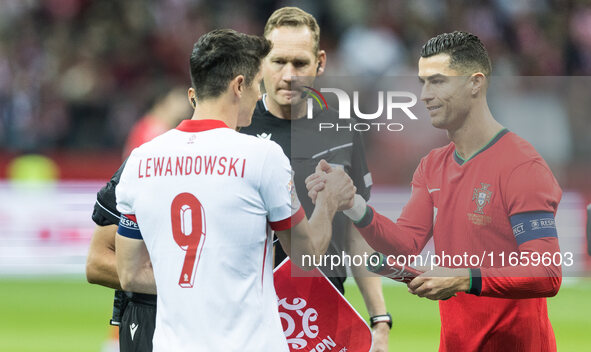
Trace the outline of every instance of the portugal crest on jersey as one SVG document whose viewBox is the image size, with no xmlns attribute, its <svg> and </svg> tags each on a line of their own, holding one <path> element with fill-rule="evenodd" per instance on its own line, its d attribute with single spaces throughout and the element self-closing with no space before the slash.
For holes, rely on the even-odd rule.
<svg viewBox="0 0 591 352">
<path fill-rule="evenodd" d="M 481 183 L 481 189 L 476 188 L 474 189 L 473 196 L 472 200 L 476 202 L 477 209 L 473 212 L 479 214 L 484 214 L 483 209 L 490 201 L 491 196 L 493 191 L 488 190 L 488 186 L 489 188 L 491 184 Z"/>
</svg>

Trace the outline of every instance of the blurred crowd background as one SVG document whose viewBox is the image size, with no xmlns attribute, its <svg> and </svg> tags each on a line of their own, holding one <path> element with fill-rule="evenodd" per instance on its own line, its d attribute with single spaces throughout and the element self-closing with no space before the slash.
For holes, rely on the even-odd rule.
<svg viewBox="0 0 591 352">
<path fill-rule="evenodd" d="M 320 48 L 327 51 L 328 60 L 325 77 L 352 76 L 374 83 L 408 79 L 416 86 L 417 60 L 423 43 L 438 33 L 462 30 L 477 34 L 487 47 L 493 64 L 490 100 L 493 113 L 502 123 L 531 142 L 548 162 L 564 191 L 558 217 L 562 250 L 575 253 L 575 266 L 564 274 L 566 278 L 585 268 L 591 274 L 591 258 L 585 254 L 585 206 L 591 199 L 591 0 L 107 0 L 0 0 L 0 243 L 0 285 L 7 276 L 44 275 L 41 285 L 48 285 L 47 274 L 84 274 L 88 244 L 95 228 L 91 215 L 97 192 L 118 168 L 130 145 L 128 137 L 142 139 L 131 128 L 145 116 L 165 116 L 156 127 L 183 110 L 166 106 L 179 99 L 166 93 L 189 88 L 189 55 L 198 36 L 216 28 L 232 28 L 242 32 L 261 35 L 268 16 L 282 6 L 297 6 L 314 15 L 321 27 Z M 7 281 L 8 294 L 15 296 L 23 290 L 10 291 L 24 286 L 24 298 L 40 292 L 42 297 L 25 300 L 37 318 L 30 320 L 19 300 L 7 299 L 5 334 L 0 339 L 0 350 L 9 350 L 37 340 L 44 346 L 31 350 L 81 351 L 80 345 L 67 350 L 64 345 L 101 344 L 110 307 L 111 291 L 104 288 L 103 305 L 86 290 L 93 289 L 83 281 L 84 292 L 58 280 L 55 286 L 25 286 L 20 282 Z M 422 103 L 415 108 L 422 118 L 411 123 L 407 119 L 402 133 L 365 133 L 368 162 L 375 182 L 371 201 L 394 214 L 408 200 L 410 179 L 419 161 L 431 148 L 449 143 L 445 132 L 432 128 Z M 579 303 L 589 300 L 587 286 L 559 295 L 564 305 L 554 305 L 553 320 L 561 346 L 584 346 L 586 339 L 577 335 L 589 319 L 575 313 L 581 311 Z M 424 320 L 416 320 L 422 330 L 436 332 L 437 316 L 426 330 Z M 95 324 L 90 324 L 89 301 L 93 301 Z M 26 179 L 43 180 L 40 184 L 5 181 Z M 30 340 L 31 331 L 40 338 Z"/>
<path fill-rule="evenodd" d="M 0 0 L 0 165 L 0 178 L 6 177 L 6 164 L 13 158 L 24 153 L 39 153 L 90 170 L 104 170 L 90 175 L 62 170 L 62 178 L 74 175 L 90 178 L 109 177 L 121 159 L 121 150 L 132 126 L 150 107 L 157 98 L 175 86 L 189 87 L 188 58 L 193 44 L 200 35 L 214 28 L 228 27 L 252 34 L 262 34 L 265 21 L 275 9 L 288 5 L 295 5 L 313 14 L 321 26 L 321 47 L 328 52 L 327 75 L 414 75 L 421 44 L 434 35 L 459 29 L 478 34 L 490 52 L 495 76 L 591 76 L 591 4 L 587 1 L 547 0 L 496 0 L 480 1 L 458 0 L 383 0 L 361 1 L 354 0 L 298 1 L 259 0 L 247 1 L 189 0 Z M 563 139 L 568 141 L 560 163 L 563 188 L 573 187 L 589 193 L 587 176 L 591 171 L 591 132 L 588 85 L 581 84 L 582 93 L 572 100 L 581 104 L 577 113 L 564 113 Z M 391 178 L 396 182 L 407 185 L 412 168 L 403 175 L 389 175 L 386 167 L 381 179 Z M 85 164 L 93 154 L 104 163 Z M 369 149 L 381 139 L 370 135 L 368 141 Z M 412 165 L 416 166 L 418 159 L 413 156 Z"/>
</svg>

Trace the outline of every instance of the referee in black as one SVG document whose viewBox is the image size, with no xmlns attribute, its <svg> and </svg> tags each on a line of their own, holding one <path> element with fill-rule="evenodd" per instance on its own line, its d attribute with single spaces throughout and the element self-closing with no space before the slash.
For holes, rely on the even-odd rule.
<svg viewBox="0 0 591 352">
<path fill-rule="evenodd" d="M 110 180 L 97 194 L 97 200 L 94 206 L 92 218 L 97 225 L 91 241 L 87 262 L 86 271 L 87 278 L 90 283 L 101 285 L 115 289 L 113 312 L 110 324 L 119 326 L 119 347 L 121 352 L 143 352 L 152 350 L 152 339 L 155 327 L 156 309 L 156 296 L 122 291 L 117 273 L 115 251 L 115 238 L 121 214 L 116 210 L 115 188 L 119 181 L 125 161 Z"/>
<path fill-rule="evenodd" d="M 250 126 L 242 128 L 240 132 L 277 142 L 290 160 L 294 175 L 294 180 L 299 199 L 307 215 L 315 209 L 307 193 L 305 178 L 313 173 L 319 161 L 323 158 L 334 167 L 344 169 L 349 175 L 357 188 L 357 192 L 368 201 L 372 180 L 367 165 L 362 137 L 359 132 L 343 130 L 318 132 L 318 124 L 322 122 L 331 123 L 338 121 L 338 112 L 328 107 L 319 108 L 315 103 L 313 120 L 308 120 L 306 98 L 301 87 L 296 87 L 292 78 L 297 77 L 310 81 L 325 71 L 326 53 L 319 49 L 320 29 L 314 17 L 299 8 L 285 7 L 274 12 L 269 18 L 265 26 L 264 35 L 274 45 L 263 63 L 263 79 L 266 93 L 256 106 Z M 380 277 L 369 277 L 365 267 L 352 266 L 351 270 L 364 299 L 369 314 L 373 335 L 372 352 L 387 351 L 389 330 L 392 323 L 391 316 L 386 312 Z M 372 254 L 372 250 L 360 235 L 352 234 L 355 230 L 348 218 L 339 212 L 335 216 L 333 222 L 333 234 L 326 254 L 342 257 L 343 252 L 352 255 Z M 346 267 L 342 265 L 331 269 L 328 265 L 319 267 L 340 292 L 344 293 L 344 282 L 347 276 Z M 280 246 L 275 246 L 275 265 L 281 263 L 286 256 Z"/>
</svg>

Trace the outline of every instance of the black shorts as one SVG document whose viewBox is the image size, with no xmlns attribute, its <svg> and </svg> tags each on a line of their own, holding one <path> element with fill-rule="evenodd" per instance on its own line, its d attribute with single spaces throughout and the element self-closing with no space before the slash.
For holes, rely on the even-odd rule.
<svg viewBox="0 0 591 352">
<path fill-rule="evenodd" d="M 152 340 L 155 328 L 156 310 L 156 306 L 151 295 L 147 295 L 133 294 L 124 310 L 119 329 L 119 336 L 120 352 L 148 352 L 152 351 Z"/>
</svg>

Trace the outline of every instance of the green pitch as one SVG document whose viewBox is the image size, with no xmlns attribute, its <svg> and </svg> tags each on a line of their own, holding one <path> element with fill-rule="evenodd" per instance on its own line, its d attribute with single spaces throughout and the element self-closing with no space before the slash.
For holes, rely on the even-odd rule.
<svg viewBox="0 0 591 352">
<path fill-rule="evenodd" d="M 109 289 L 88 284 L 81 277 L 71 278 L 0 279 L 0 352 L 83 352 L 87 351 L 98 352 L 109 333 L 107 324 L 110 317 L 113 291 Z M 416 297 L 406 292 L 406 286 L 396 284 L 392 285 L 384 285 L 384 292 L 388 308 L 394 318 L 394 327 L 390 333 L 391 351 L 436 351 L 438 346 L 439 322 L 437 303 Z M 557 338 L 559 351 L 581 351 L 591 347 L 591 336 L 588 329 L 591 324 L 591 281 L 587 280 L 574 284 L 564 283 L 557 297 L 549 299 L 550 316 Z M 347 297 L 364 317 L 368 317 L 361 296 L 352 280 L 348 280 L 346 287 Z"/>
<path fill-rule="evenodd" d="M 99 352 L 103 342 L 108 336 L 108 323 L 112 309 L 113 290 L 89 284 L 81 277 L 71 278 L 0 279 L 0 336 L 0 351 L 13 352 L 68 352 L 91 352 Z"/>
</svg>

